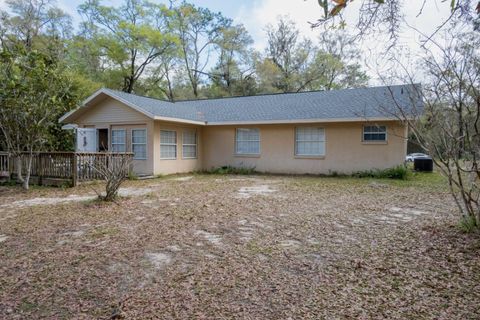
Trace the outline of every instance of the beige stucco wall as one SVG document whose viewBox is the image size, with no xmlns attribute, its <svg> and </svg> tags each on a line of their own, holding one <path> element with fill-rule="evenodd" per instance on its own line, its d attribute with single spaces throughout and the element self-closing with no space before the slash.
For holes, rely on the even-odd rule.
<svg viewBox="0 0 480 320">
<path fill-rule="evenodd" d="M 155 121 L 155 133 L 153 142 L 155 158 L 154 163 L 154 174 L 167 174 L 187 172 L 197 171 L 202 169 L 202 157 L 203 127 L 185 124 L 179 124 L 161 121 Z M 160 159 L 160 130 L 167 130 L 176 131 L 177 135 L 177 159 Z M 182 148 L 183 134 L 183 130 L 196 130 L 197 134 L 197 159 L 184 159 L 183 156 L 183 146 Z"/>
<path fill-rule="evenodd" d="M 261 172 L 308 174 L 328 174 L 333 172 L 346 173 L 376 168 L 388 168 L 403 163 L 406 152 L 406 128 L 398 122 L 376 123 L 377 125 L 387 125 L 387 143 L 362 143 L 362 132 L 364 123 L 336 123 L 296 125 L 223 126 L 208 126 L 203 129 L 203 152 L 202 162 L 205 169 L 228 165 L 239 167 L 252 167 Z M 294 153 L 295 143 L 295 126 L 315 126 L 325 128 L 325 156 L 320 158 L 304 158 L 296 157 Z M 235 155 L 235 130 L 239 127 L 260 128 L 261 154 L 257 157 Z"/>
<path fill-rule="evenodd" d="M 118 101 L 111 98 L 106 98 L 91 107 L 73 122 L 81 127 L 87 127 L 101 129 L 109 129 L 109 148 L 111 151 L 111 129 L 126 129 L 126 151 L 131 153 L 131 129 L 147 129 L 147 160 L 133 160 L 133 169 L 135 173 L 140 174 L 150 175 L 154 173 L 154 151 L 153 147 L 154 133 L 154 121 L 142 114 L 125 105 Z"/>
<path fill-rule="evenodd" d="M 98 102 L 87 109 L 81 116 L 77 118 L 75 123 L 112 123 L 135 122 L 144 122 L 150 120 L 147 116 L 131 108 L 116 100 L 109 97 L 105 97 Z"/>
</svg>

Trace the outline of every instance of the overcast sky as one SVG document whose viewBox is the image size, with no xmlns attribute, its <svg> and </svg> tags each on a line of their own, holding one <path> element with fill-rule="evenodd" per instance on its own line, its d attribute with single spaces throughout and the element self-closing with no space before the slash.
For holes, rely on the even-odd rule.
<svg viewBox="0 0 480 320">
<path fill-rule="evenodd" d="M 225 17 L 230 17 L 237 23 L 243 23 L 255 41 L 254 47 L 258 50 L 265 48 L 266 38 L 264 29 L 266 24 L 270 23 L 274 24 L 278 16 L 287 15 L 296 23 L 303 36 L 315 39 L 322 29 L 311 29 L 309 23 L 318 19 L 322 15 L 317 0 L 244 0 L 240 1 L 228 0 L 189 0 L 198 6 L 206 7 L 213 11 L 223 13 Z M 424 1 L 404 1 L 411 6 L 403 9 L 408 24 L 428 34 L 433 33 L 436 26 L 440 25 L 449 15 L 449 1 L 435 0 L 427 0 L 426 4 L 421 15 L 416 17 Z M 366 39 L 360 44 L 365 56 L 363 62 L 374 84 L 378 69 L 384 68 L 383 53 L 385 46 L 385 39 Z M 398 45 L 409 51 L 418 52 L 420 35 L 410 28 L 404 27 L 400 35 Z M 78 6 L 84 0 L 57 0 L 58 6 L 71 15 L 77 24 L 80 20 L 77 11 Z M 346 21 L 354 23 L 361 1 L 354 1 L 346 10 Z M 107 5 L 119 5 L 123 0 L 106 0 L 101 3 Z M 0 7 L 4 5 L 3 0 L 0 0 Z M 156 0 L 151 0 L 165 3 L 168 1 Z"/>
</svg>

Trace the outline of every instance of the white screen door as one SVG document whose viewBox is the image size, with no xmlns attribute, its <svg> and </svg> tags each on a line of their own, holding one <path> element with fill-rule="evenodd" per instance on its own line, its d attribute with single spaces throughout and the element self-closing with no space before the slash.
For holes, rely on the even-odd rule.
<svg viewBox="0 0 480 320">
<path fill-rule="evenodd" d="M 76 151 L 79 152 L 97 152 L 97 129 L 93 128 L 77 128 L 76 131 Z"/>
</svg>

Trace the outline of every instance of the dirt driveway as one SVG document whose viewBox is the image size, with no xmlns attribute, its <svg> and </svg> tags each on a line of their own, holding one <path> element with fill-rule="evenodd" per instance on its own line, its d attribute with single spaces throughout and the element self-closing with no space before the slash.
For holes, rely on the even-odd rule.
<svg viewBox="0 0 480 320">
<path fill-rule="evenodd" d="M 478 319 L 480 295 L 480 240 L 478 235 L 461 233 L 456 226 L 458 219 L 451 199 L 437 176 L 417 176 L 411 182 L 361 179 L 301 177 L 193 175 L 142 181 L 128 181 L 122 192 L 124 196 L 117 204 L 101 204 L 93 200 L 91 186 L 68 189 L 37 188 L 27 194 L 15 188 L 0 187 L 0 319 L 51 319 L 151 319 L 239 319 Z"/>
</svg>

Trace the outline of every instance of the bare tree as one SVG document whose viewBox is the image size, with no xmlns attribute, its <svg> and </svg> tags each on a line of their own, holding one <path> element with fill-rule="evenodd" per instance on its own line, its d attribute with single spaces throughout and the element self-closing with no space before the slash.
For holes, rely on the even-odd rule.
<svg viewBox="0 0 480 320">
<path fill-rule="evenodd" d="M 475 226 L 480 227 L 480 51 L 480 36 L 474 32 L 460 34 L 455 32 L 455 37 L 450 37 L 445 45 L 432 40 L 434 47 L 426 50 L 426 54 L 421 60 L 420 65 L 424 71 L 425 83 L 422 91 L 417 85 L 413 96 L 422 96 L 424 103 L 424 113 L 422 117 L 412 117 L 412 112 L 397 103 L 398 116 L 407 123 L 421 146 L 431 154 L 438 169 L 448 180 L 451 193 L 465 221 L 472 222 Z M 414 76 L 405 67 L 404 69 L 412 83 Z M 412 110 L 416 113 L 423 110 Z"/>
<path fill-rule="evenodd" d="M 395 45 L 402 27 L 406 24 L 404 17 L 404 9 L 409 10 L 418 10 L 417 16 L 422 15 L 427 9 L 425 4 L 435 1 L 429 0 L 418 1 L 395 0 L 365 0 L 360 3 L 358 14 L 358 20 L 354 23 L 360 37 L 368 34 L 377 33 L 388 34 L 392 42 L 391 45 Z M 451 11 L 449 16 L 436 26 L 435 31 L 428 37 L 431 38 L 441 30 L 447 28 L 449 23 L 453 19 L 459 19 L 465 22 L 471 22 L 476 30 L 480 30 L 480 1 L 473 0 L 452 0 L 450 1 L 442 1 L 434 5 L 450 6 Z M 322 12 L 321 13 L 322 17 L 311 24 L 313 28 L 321 26 L 329 27 L 333 25 L 342 27 L 351 22 L 344 19 L 343 13 L 349 10 L 350 4 L 354 0 L 317 0 Z"/>
<path fill-rule="evenodd" d="M 117 198 L 119 189 L 121 185 L 128 177 L 131 170 L 132 162 L 132 155 L 126 154 L 109 154 L 105 157 L 97 158 L 93 159 L 89 165 L 97 172 L 100 174 L 106 183 L 105 190 L 105 195 L 101 194 L 98 194 L 99 198 L 104 201 L 113 201 Z"/>
</svg>

